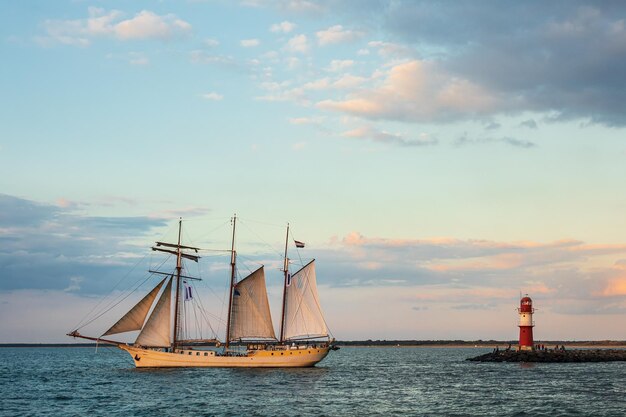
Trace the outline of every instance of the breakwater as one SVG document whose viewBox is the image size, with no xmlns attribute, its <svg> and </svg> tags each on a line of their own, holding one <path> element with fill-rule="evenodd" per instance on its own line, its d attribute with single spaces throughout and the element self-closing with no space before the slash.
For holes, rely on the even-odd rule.
<svg viewBox="0 0 626 417">
<path fill-rule="evenodd" d="M 530 351 L 524 350 L 499 350 L 497 349 L 492 352 L 467 359 L 468 361 L 487 362 L 534 362 L 557 363 L 590 362 L 601 362 L 626 361 L 626 350 L 622 349 L 573 349 L 563 350 L 559 349 L 551 350 L 534 350 Z"/>
</svg>

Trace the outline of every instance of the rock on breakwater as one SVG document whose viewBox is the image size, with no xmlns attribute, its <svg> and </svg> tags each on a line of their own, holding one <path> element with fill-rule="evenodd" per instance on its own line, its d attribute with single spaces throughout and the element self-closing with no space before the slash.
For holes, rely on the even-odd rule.
<svg viewBox="0 0 626 417">
<path fill-rule="evenodd" d="M 557 363 L 588 362 L 599 362 L 626 361 L 626 350 L 618 349 L 574 349 L 570 350 L 540 350 L 528 351 L 506 350 L 495 350 L 489 353 L 465 359 L 469 361 L 486 362 L 534 362 Z"/>
</svg>

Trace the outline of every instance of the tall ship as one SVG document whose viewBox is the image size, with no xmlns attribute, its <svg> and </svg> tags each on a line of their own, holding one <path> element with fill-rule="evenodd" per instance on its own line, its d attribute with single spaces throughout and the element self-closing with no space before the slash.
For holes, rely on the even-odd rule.
<svg viewBox="0 0 626 417">
<path fill-rule="evenodd" d="M 316 282 L 315 260 L 310 261 L 292 274 L 289 269 L 288 247 L 289 241 L 289 224 L 285 243 L 284 264 L 282 269 L 284 276 L 279 338 L 275 335 L 267 293 L 264 266 L 258 268 L 242 279 L 237 280 L 237 253 L 235 249 L 235 237 L 237 217 L 232 217 L 232 245 L 230 251 L 230 277 L 225 337 L 223 342 L 215 339 L 207 342 L 214 344 L 203 347 L 195 340 L 186 340 L 182 331 L 181 318 L 184 300 L 189 296 L 187 282 L 199 279 L 187 275 L 183 261 L 198 262 L 200 248 L 181 245 L 182 219 L 178 224 L 178 243 L 157 242 L 151 250 L 176 256 L 176 265 L 173 271 L 149 270 L 152 275 L 163 277 L 158 284 L 103 334 L 99 337 L 82 335 L 76 328 L 68 336 L 112 344 L 129 353 L 137 368 L 170 367 L 312 367 L 326 357 L 330 350 L 338 349 L 330 336 L 320 305 Z M 113 340 L 108 337 L 132 331 L 140 331 L 134 343 L 129 343 Z M 296 247 L 303 247 L 302 242 L 294 241 Z"/>
</svg>

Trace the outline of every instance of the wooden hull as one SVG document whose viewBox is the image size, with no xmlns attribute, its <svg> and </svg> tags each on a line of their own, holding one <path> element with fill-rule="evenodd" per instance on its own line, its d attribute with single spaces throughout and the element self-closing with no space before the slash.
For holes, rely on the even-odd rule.
<svg viewBox="0 0 626 417">
<path fill-rule="evenodd" d="M 117 345 L 121 349 L 127 351 L 132 357 L 137 368 L 193 367 L 243 367 L 247 368 L 266 367 L 312 367 L 326 357 L 329 352 L 329 347 L 304 347 L 273 350 L 252 350 L 241 356 L 218 356 L 214 352 L 203 350 L 178 350 L 174 353 L 148 349 L 126 345 Z"/>
</svg>

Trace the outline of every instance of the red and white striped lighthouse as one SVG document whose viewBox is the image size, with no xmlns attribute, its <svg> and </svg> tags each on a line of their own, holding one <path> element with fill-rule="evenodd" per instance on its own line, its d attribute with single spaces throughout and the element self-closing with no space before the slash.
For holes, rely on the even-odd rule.
<svg viewBox="0 0 626 417">
<path fill-rule="evenodd" d="M 534 350 L 533 330 L 534 324 L 532 317 L 534 310 L 531 298 L 526 294 L 520 301 L 520 308 L 518 309 L 519 317 L 519 327 L 520 331 L 519 336 L 519 350 Z"/>
</svg>

